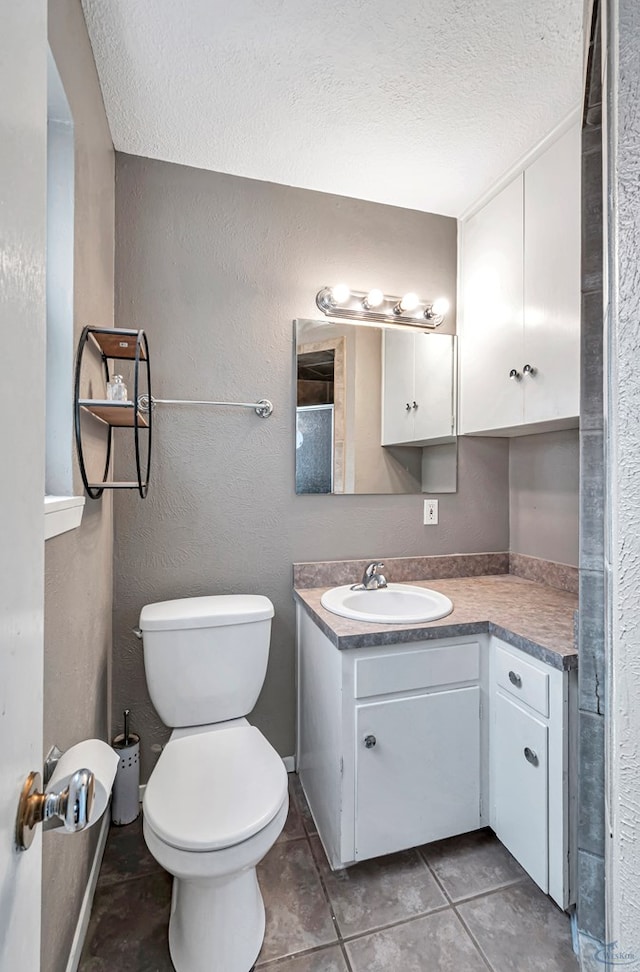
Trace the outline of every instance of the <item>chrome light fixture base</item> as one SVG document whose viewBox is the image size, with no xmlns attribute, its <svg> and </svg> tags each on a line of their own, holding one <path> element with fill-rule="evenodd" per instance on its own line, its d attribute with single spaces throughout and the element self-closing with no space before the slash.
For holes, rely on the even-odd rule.
<svg viewBox="0 0 640 972">
<path fill-rule="evenodd" d="M 392 325 L 397 324 L 431 330 L 443 324 L 445 313 L 434 313 L 434 302 L 420 300 L 415 308 L 408 312 L 400 308 L 403 298 L 384 294 L 375 307 L 370 305 L 368 299 L 372 291 L 364 292 L 352 290 L 346 299 L 336 299 L 334 288 L 325 286 L 316 295 L 316 305 L 326 316 Z"/>
</svg>

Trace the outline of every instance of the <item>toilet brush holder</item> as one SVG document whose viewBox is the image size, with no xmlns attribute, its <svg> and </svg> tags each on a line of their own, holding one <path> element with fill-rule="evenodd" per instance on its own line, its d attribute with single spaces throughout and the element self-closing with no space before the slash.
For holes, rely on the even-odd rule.
<svg viewBox="0 0 640 972">
<path fill-rule="evenodd" d="M 112 742 L 112 746 L 119 756 L 119 761 L 113 786 L 113 793 L 111 809 L 111 815 L 113 824 L 118 826 L 132 823 L 140 814 L 139 790 L 140 768 L 140 737 L 134 733 L 116 735 Z"/>
</svg>

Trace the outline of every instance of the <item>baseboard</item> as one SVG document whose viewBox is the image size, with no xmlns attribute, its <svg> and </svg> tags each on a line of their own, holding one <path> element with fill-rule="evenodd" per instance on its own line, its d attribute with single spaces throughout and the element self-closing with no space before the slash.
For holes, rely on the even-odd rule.
<svg viewBox="0 0 640 972">
<path fill-rule="evenodd" d="M 110 806 L 108 805 L 101 822 L 99 837 L 88 881 L 84 895 L 66 968 L 66 972 L 77 972 L 88 928 L 94 896 L 108 835 L 110 822 Z"/>
</svg>

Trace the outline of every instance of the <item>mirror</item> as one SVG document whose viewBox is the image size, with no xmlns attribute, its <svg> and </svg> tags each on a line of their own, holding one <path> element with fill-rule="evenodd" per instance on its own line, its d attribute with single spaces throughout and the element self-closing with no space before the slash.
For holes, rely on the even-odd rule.
<svg viewBox="0 0 640 972">
<path fill-rule="evenodd" d="M 428 331 L 326 321 L 300 320 L 295 322 L 296 436 L 296 492 L 300 494 L 400 494 L 456 492 L 457 453 L 455 405 L 456 336 Z"/>
</svg>

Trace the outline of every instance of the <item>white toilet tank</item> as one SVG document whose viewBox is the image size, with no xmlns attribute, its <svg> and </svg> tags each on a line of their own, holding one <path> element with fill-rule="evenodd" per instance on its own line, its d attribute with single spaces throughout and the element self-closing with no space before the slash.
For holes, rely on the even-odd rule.
<svg viewBox="0 0 640 972">
<path fill-rule="evenodd" d="M 172 728 L 211 724 L 245 716 L 254 708 L 263 684 L 267 667 L 273 606 L 267 597 L 259 595 L 217 595 L 173 600 L 147 605 L 141 611 L 139 625 L 142 632 L 146 678 L 151 700 L 165 725 Z"/>
</svg>

